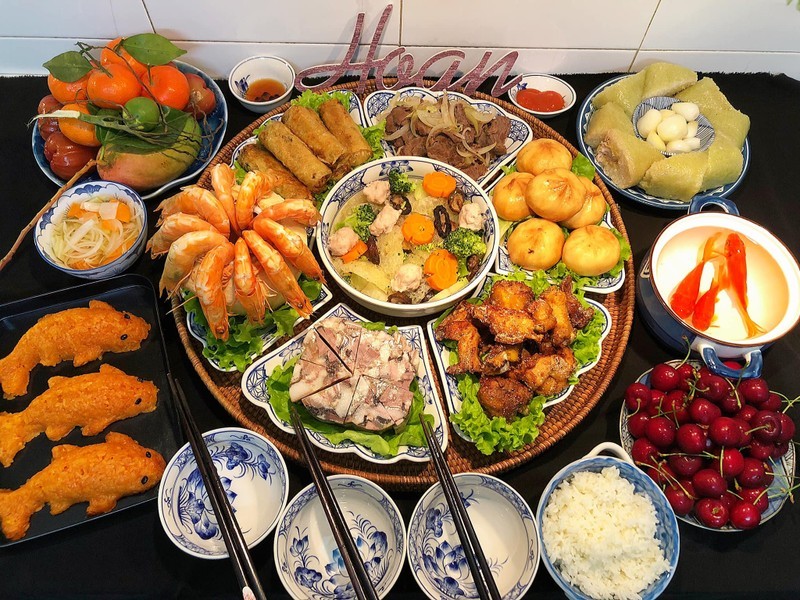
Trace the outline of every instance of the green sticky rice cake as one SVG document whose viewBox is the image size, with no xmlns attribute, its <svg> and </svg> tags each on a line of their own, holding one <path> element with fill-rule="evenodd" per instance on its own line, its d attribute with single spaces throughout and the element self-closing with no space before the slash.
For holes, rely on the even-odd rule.
<svg viewBox="0 0 800 600">
<path fill-rule="evenodd" d="M 626 77 L 604 89 L 593 98 L 592 103 L 593 107 L 597 109 L 610 102 L 615 102 L 623 109 L 628 116 L 632 115 L 636 107 L 641 102 L 646 74 L 642 71 L 633 75 Z"/>
<path fill-rule="evenodd" d="M 739 147 L 722 138 L 716 138 L 708 149 L 708 164 L 703 179 L 701 189 L 706 190 L 716 188 L 735 181 L 741 173 L 743 168 L 743 156 Z"/>
<path fill-rule="evenodd" d="M 657 62 L 648 66 L 643 70 L 646 74 L 642 95 L 642 99 L 645 99 L 657 96 L 672 96 L 691 85 L 697 83 L 697 73 L 683 66 L 665 62 Z"/>
<path fill-rule="evenodd" d="M 687 88 L 675 96 L 680 101 L 696 103 L 700 109 L 701 113 L 706 117 L 714 128 L 716 138 L 724 139 L 741 148 L 749 131 L 750 123 L 749 117 L 733 107 L 711 78 L 705 77 L 694 85 Z"/>
<path fill-rule="evenodd" d="M 703 189 L 704 176 L 708 162 L 708 151 L 703 151 L 674 155 L 651 165 L 638 185 L 649 194 L 658 197 L 688 202 L 695 195 Z"/>
<path fill-rule="evenodd" d="M 615 102 L 608 102 L 598 109 L 594 110 L 588 124 L 586 134 L 584 138 L 585 143 L 593 148 L 597 147 L 603 139 L 608 131 L 615 129 L 630 134 L 634 134 L 633 124 L 631 118 L 620 105 Z"/>
<path fill-rule="evenodd" d="M 608 131 L 602 142 L 598 146 L 596 152 L 596 159 L 606 174 L 619 188 L 624 189 L 634 186 L 638 183 L 653 163 L 664 159 L 664 155 L 648 143 L 632 134 L 613 129 Z"/>
</svg>

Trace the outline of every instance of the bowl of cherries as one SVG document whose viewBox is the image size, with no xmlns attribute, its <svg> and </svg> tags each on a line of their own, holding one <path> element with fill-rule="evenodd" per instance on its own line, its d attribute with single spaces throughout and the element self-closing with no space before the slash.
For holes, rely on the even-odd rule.
<svg viewBox="0 0 800 600">
<path fill-rule="evenodd" d="M 795 468 L 795 453 L 792 441 L 797 426 L 787 412 L 794 402 L 770 389 L 763 378 L 730 379 L 714 374 L 699 361 L 675 360 L 656 365 L 627 387 L 620 417 L 620 434 L 622 445 L 640 468 L 659 484 L 678 518 L 692 525 L 718 531 L 738 531 L 751 529 L 776 515 L 792 492 Z"/>
</svg>

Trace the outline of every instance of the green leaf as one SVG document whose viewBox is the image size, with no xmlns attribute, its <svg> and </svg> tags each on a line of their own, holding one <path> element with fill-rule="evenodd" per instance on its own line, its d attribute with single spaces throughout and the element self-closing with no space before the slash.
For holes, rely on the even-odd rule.
<svg viewBox="0 0 800 600">
<path fill-rule="evenodd" d="M 245 177 L 247 172 L 241 165 L 237 159 L 233 165 L 235 180 L 237 184 L 241 184 Z"/>
<path fill-rule="evenodd" d="M 365 139 L 370 146 L 373 152 L 371 160 L 375 160 L 384 157 L 384 150 L 381 142 L 385 135 L 385 120 L 370 127 L 359 127 L 360 130 Z"/>
<path fill-rule="evenodd" d="M 578 153 L 573 160 L 571 170 L 573 173 L 579 176 L 583 176 L 591 180 L 594 178 L 595 172 L 595 168 L 591 161 L 581 153 Z"/>
<path fill-rule="evenodd" d="M 77 51 L 70 51 L 57 55 L 42 65 L 58 80 L 69 83 L 77 81 L 83 77 L 91 71 L 93 67 L 87 58 L 81 53 Z"/>
<path fill-rule="evenodd" d="M 306 90 L 298 97 L 290 102 L 293 105 L 297 105 L 306 107 L 318 113 L 321 104 L 331 99 L 336 99 L 344 106 L 345 110 L 350 111 L 350 96 L 348 92 L 341 91 L 325 92 L 314 92 L 310 90 Z"/>
<path fill-rule="evenodd" d="M 146 65 L 153 66 L 166 65 L 171 61 L 186 53 L 186 51 L 177 47 L 168 39 L 158 34 L 152 33 L 143 33 L 123 39 L 121 46 L 136 60 Z"/>
<path fill-rule="evenodd" d="M 501 166 L 501 171 L 502 171 L 504 175 L 507 175 L 517 172 L 517 168 L 515 164 L 510 164 L 512 165 L 507 165 Z"/>
</svg>

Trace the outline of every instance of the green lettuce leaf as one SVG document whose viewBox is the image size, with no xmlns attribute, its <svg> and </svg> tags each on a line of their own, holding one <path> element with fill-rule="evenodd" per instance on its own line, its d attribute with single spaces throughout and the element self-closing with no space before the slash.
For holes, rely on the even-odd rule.
<svg viewBox="0 0 800 600">
<path fill-rule="evenodd" d="M 311 90 L 305 90 L 300 96 L 291 101 L 291 105 L 300 105 L 318 112 L 321 104 L 331 99 L 337 99 L 349 112 L 350 106 L 350 95 L 346 92 L 342 91 L 322 92 L 315 92 Z"/>
<path fill-rule="evenodd" d="M 375 160 L 384 157 L 384 150 L 381 142 L 385 135 L 385 121 L 382 121 L 370 127 L 359 127 L 360 130 L 365 139 L 370 146 L 373 152 L 371 160 Z"/>
<path fill-rule="evenodd" d="M 632 250 L 628 241 L 617 228 L 612 228 L 611 230 L 617 238 L 620 244 L 620 258 L 618 262 L 608 273 L 610 277 L 616 277 L 622 270 L 624 266 L 624 262 L 630 258 L 632 254 Z"/>
<path fill-rule="evenodd" d="M 571 171 L 578 176 L 583 176 L 591 180 L 593 180 L 595 173 L 595 168 L 591 161 L 587 157 L 580 153 L 578 153 L 574 158 L 571 167 Z"/>
</svg>

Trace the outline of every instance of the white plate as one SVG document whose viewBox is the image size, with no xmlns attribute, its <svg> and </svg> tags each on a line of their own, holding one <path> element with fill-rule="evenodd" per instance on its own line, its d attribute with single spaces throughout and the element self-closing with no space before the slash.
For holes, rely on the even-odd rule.
<svg viewBox="0 0 800 600">
<path fill-rule="evenodd" d="M 789 493 L 785 490 L 787 481 L 792 481 L 794 476 L 796 458 L 794 444 L 790 442 L 788 452 L 780 460 L 768 459 L 775 477 L 767 491 L 769 506 L 761 516 L 761 523 L 773 518 L 781 509 L 789 497 Z M 626 452 L 630 455 L 634 440 L 627 427 L 629 412 L 624 402 L 622 402 L 619 423 L 619 429 L 621 444 Z M 716 532 L 738 532 L 743 530 L 727 525 L 721 528 L 710 528 L 702 524 L 692 513 L 686 516 L 676 515 L 677 519 L 694 526 Z M 649 386 L 651 368 L 635 381 Z M 687 361 L 697 368 L 705 366 L 703 362 L 695 360 Z M 682 360 L 665 361 L 672 366 L 682 364 Z"/>
<path fill-rule="evenodd" d="M 447 92 L 449 97 L 461 99 L 481 111 L 504 115 L 510 119 L 511 127 L 506 142 L 507 153 L 493 159 L 486 174 L 475 181 L 480 184 L 484 184 L 490 181 L 499 172 L 501 167 L 511 161 L 525 144 L 532 139 L 533 135 L 530 127 L 526 122 L 511 114 L 492 102 L 474 99 L 456 92 Z M 425 99 L 436 100 L 445 92 L 433 92 L 425 88 L 409 87 L 397 92 L 388 90 L 379 90 L 368 95 L 364 102 L 364 110 L 367 121 L 370 125 L 374 125 L 383 120 L 383 114 L 389 106 L 390 101 L 396 97 L 416 96 Z M 387 156 L 394 157 L 396 153 L 389 143 L 384 140 L 382 143 Z"/>
<path fill-rule="evenodd" d="M 647 206 L 664 209 L 687 211 L 690 202 L 667 199 L 653 196 L 648 194 L 638 187 L 623 189 L 617 187 L 604 172 L 597 162 L 595 157 L 594 150 L 583 141 L 593 110 L 591 102 L 595 96 L 608 86 L 630 75 L 622 75 L 611 79 L 603 83 L 593 90 L 585 99 L 578 110 L 577 129 L 577 137 L 580 150 L 594 165 L 598 174 L 608 186 L 628 198 Z M 750 153 L 749 138 L 746 138 L 742 150 L 744 161 L 742 171 L 736 181 L 711 190 L 706 190 L 697 195 L 715 194 L 719 196 L 726 197 L 738 187 L 749 167 L 750 159 Z"/>
<path fill-rule="evenodd" d="M 207 347 L 207 328 L 197 321 L 193 313 L 186 311 L 186 325 L 189 333 L 203 345 L 203 349 Z M 277 326 L 273 325 L 262 334 L 263 345 L 260 353 L 254 353 L 249 356 L 248 364 L 264 353 L 273 344 L 279 339 L 277 332 Z M 315 300 L 311 301 L 311 305 L 315 311 L 329 302 L 333 298 L 332 294 L 326 286 L 322 285 L 319 297 Z M 205 360 L 215 369 L 222 372 L 236 372 L 237 368 L 233 366 L 229 368 L 223 368 L 216 359 L 203 356 Z M 298 318 L 295 324 L 301 321 L 303 318 Z"/>
<path fill-rule="evenodd" d="M 276 367 L 281 366 L 293 357 L 300 355 L 307 330 L 306 330 L 255 362 L 243 375 L 241 385 L 244 396 L 252 403 L 264 409 L 272 422 L 283 431 L 294 434 L 294 429 L 290 423 L 279 418 L 270 403 L 266 382 Z M 420 354 L 417 376 L 417 381 L 425 402 L 425 413 L 433 416 L 434 422 L 433 426 L 434 434 L 444 452 L 448 442 L 448 433 L 444 414 L 434 384 L 432 374 L 429 367 L 429 356 L 421 326 L 399 326 L 399 331 Z M 390 464 L 403 460 L 415 462 L 424 462 L 430 459 L 429 451 L 426 446 L 400 446 L 397 456 L 385 457 L 377 454 L 365 447 L 350 441 L 334 444 L 318 432 L 308 430 L 308 434 L 313 444 L 324 450 L 335 453 L 353 453 L 370 462 L 378 464 Z M 341 302 L 319 318 L 337 317 L 355 322 L 369 322 L 364 318 Z"/>
<path fill-rule="evenodd" d="M 442 381 L 449 415 L 460 413 L 462 402 L 462 398 L 457 386 L 457 378 L 447 373 L 446 368 L 450 363 L 450 351 L 435 337 L 434 326 L 436 318 L 427 323 L 428 336 L 432 346 L 435 360 Z M 576 372 L 577 377 L 590 370 L 599 363 L 602 353 L 602 343 L 611 330 L 611 316 L 603 305 L 591 299 L 586 298 L 587 303 L 602 314 L 605 320 L 600 339 L 600 350 L 596 360 L 579 366 Z M 558 394 L 547 398 L 543 408 L 552 406 L 566 399 L 576 386 L 572 384 Z M 495 274 L 490 274 L 477 296 L 487 295 L 491 288 Z M 459 427 L 453 425 L 454 430 L 465 440 L 472 441 Z"/>
</svg>

